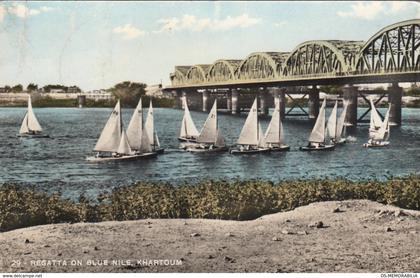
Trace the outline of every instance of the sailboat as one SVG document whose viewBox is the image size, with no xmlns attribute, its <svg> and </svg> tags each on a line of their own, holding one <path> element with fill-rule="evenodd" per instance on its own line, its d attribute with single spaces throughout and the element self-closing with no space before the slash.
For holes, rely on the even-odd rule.
<svg viewBox="0 0 420 278">
<path fill-rule="evenodd" d="M 111 161 L 120 160 L 131 160 L 138 159 L 144 157 L 149 157 L 157 155 L 152 152 L 143 152 L 135 151 L 131 148 L 127 134 L 123 127 L 121 111 L 120 101 L 118 101 L 109 118 L 94 148 L 94 151 L 97 152 L 95 156 L 87 157 L 86 160 L 93 162 Z"/>
<path fill-rule="evenodd" d="M 227 149 L 224 138 L 220 131 L 218 127 L 217 110 L 217 101 L 216 99 L 211 110 L 197 139 L 197 143 L 189 146 L 185 149 L 190 152 L 215 152 L 226 151 Z"/>
<path fill-rule="evenodd" d="M 370 100 L 371 108 L 370 124 L 369 131 L 369 141 L 362 146 L 367 147 L 384 147 L 389 145 L 389 137 L 390 133 L 389 118 L 390 106 L 388 109 L 385 116 L 384 121 L 382 121 L 376 109 L 372 100 Z"/>
<path fill-rule="evenodd" d="M 290 146 L 284 144 L 284 135 L 282 121 L 281 123 L 280 110 L 279 108 L 276 104 L 271 120 L 264 136 L 267 147 L 272 151 L 285 151 L 290 150 Z"/>
<path fill-rule="evenodd" d="M 232 148 L 230 151 L 231 154 L 246 154 L 266 152 L 270 152 L 270 148 L 267 147 L 266 141 L 258 119 L 257 98 L 255 99 L 246 120 L 239 137 L 237 143 L 236 147 Z"/>
<path fill-rule="evenodd" d="M 309 138 L 309 143 L 307 146 L 301 147 L 300 146 L 300 150 L 305 151 L 331 150 L 335 148 L 335 144 L 327 144 L 326 141 L 325 115 L 326 100 L 325 98 L 321 107 L 316 121 L 312 131 Z"/>
<path fill-rule="evenodd" d="M 43 133 L 43 130 L 38 121 L 36 117 L 32 108 L 31 95 L 29 95 L 28 100 L 28 106 L 27 111 L 21 125 L 21 127 L 19 131 L 18 137 L 39 138 L 47 138 L 50 136 L 48 135 Z"/>
<path fill-rule="evenodd" d="M 177 139 L 181 141 L 192 142 L 196 142 L 197 138 L 200 134 L 195 125 L 192 119 L 188 106 L 186 99 L 187 98 L 183 98 L 184 110 L 184 115 L 182 121 L 180 133 L 180 135 Z"/>
<path fill-rule="evenodd" d="M 328 136 L 333 144 L 342 144 L 346 142 L 346 139 L 342 137 L 344 137 L 345 128 L 344 124 L 345 118 L 347 111 L 347 104 L 344 104 L 343 110 L 339 117 L 337 119 L 338 101 L 336 101 L 329 118 L 328 119 L 327 124 L 327 128 Z"/>
<path fill-rule="evenodd" d="M 150 103 L 144 127 L 144 129 L 150 141 L 150 144 L 154 153 L 155 151 L 157 154 L 161 154 L 164 152 L 164 148 L 161 148 L 159 140 L 154 128 L 154 112 L 152 104 L 152 100 L 150 100 Z"/>
</svg>

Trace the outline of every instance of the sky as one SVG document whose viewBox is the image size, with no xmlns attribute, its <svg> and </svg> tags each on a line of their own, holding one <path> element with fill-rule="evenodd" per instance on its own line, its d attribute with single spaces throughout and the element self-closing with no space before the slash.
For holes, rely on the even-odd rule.
<svg viewBox="0 0 420 278">
<path fill-rule="evenodd" d="M 219 59 L 245 59 L 251 52 L 264 51 L 290 52 L 299 44 L 308 40 L 340 39 L 347 40 L 367 40 L 383 27 L 405 20 L 420 18 L 420 4 L 415 2 L 263 2 L 169 2 L 134 2 L 61 2 L 57 1 L 27 2 L 2 1 L 0 5 L 0 86 L 33 83 L 43 86 L 49 84 L 77 85 L 84 90 L 105 89 L 125 80 L 154 84 L 162 82 L 164 86 L 170 84 L 169 75 L 176 65 L 210 64 Z"/>
</svg>

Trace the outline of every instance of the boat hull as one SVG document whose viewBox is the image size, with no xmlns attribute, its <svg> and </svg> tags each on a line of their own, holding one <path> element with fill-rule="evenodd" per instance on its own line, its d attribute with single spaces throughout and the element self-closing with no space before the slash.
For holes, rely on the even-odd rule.
<svg viewBox="0 0 420 278">
<path fill-rule="evenodd" d="M 269 148 L 271 152 L 277 152 L 288 151 L 290 150 L 290 146 L 286 145 L 283 145 L 279 147 L 273 147 Z"/>
<path fill-rule="evenodd" d="M 272 150 L 268 148 L 263 148 L 247 150 L 242 150 L 235 148 L 230 150 L 230 154 L 236 155 L 241 154 L 251 154 L 264 153 L 268 153 Z"/>
<path fill-rule="evenodd" d="M 382 142 L 372 143 L 367 143 L 363 144 L 363 147 L 370 148 L 380 148 L 388 146 L 391 143 L 388 141 L 380 141 Z"/>
<path fill-rule="evenodd" d="M 136 160 L 149 158 L 156 157 L 157 155 L 156 151 L 151 153 L 147 153 L 131 155 L 121 156 L 116 156 L 98 157 L 94 156 L 86 158 L 86 161 L 91 162 L 98 162 L 117 161 L 131 161 Z"/>
<path fill-rule="evenodd" d="M 314 147 L 308 147 L 306 146 L 298 148 L 302 151 L 321 151 L 334 150 L 335 146 L 336 145 L 324 145 L 326 146 Z"/>
<path fill-rule="evenodd" d="M 163 154 L 164 152 L 164 148 L 157 148 L 153 150 L 154 153 L 159 154 Z"/>
<path fill-rule="evenodd" d="M 181 142 L 187 142 L 196 143 L 197 141 L 197 139 L 196 138 L 192 138 L 178 137 L 178 140 Z"/>
<path fill-rule="evenodd" d="M 17 134 L 17 137 L 24 138 L 49 138 L 51 137 L 47 134 L 29 134 L 23 133 L 25 134 Z"/>
<path fill-rule="evenodd" d="M 228 150 L 228 147 L 224 146 L 226 147 L 218 147 L 210 149 L 209 148 L 191 147 L 186 148 L 186 151 L 193 153 L 210 153 L 219 152 L 223 152 Z"/>
</svg>

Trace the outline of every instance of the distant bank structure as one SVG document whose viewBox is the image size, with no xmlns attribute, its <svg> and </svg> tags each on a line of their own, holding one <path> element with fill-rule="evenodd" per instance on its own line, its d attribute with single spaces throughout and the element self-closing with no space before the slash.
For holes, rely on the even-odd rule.
<svg viewBox="0 0 420 278">
<path fill-rule="evenodd" d="M 274 104 L 279 105 L 282 117 L 306 115 L 310 118 L 316 118 L 319 111 L 319 85 L 343 85 L 343 99 L 349 103 L 346 118 L 346 123 L 353 126 L 362 121 L 369 110 L 358 118 L 357 111 L 358 96 L 366 100 L 367 91 L 359 90 L 358 85 L 376 83 L 391 83 L 385 95 L 376 101 L 380 101 L 386 94 L 391 105 L 390 120 L 395 125 L 401 124 L 401 107 L 402 89 L 398 83 L 420 81 L 420 19 L 413 19 L 388 26 L 380 30 L 367 41 L 322 40 L 302 42 L 290 52 L 254 52 L 243 60 L 224 59 L 218 60 L 211 64 L 200 64 L 189 66 L 175 66 L 175 71 L 170 74 L 171 85 L 165 88 L 164 91 L 171 92 L 178 98 L 178 108 L 182 105 L 181 98 L 188 97 L 189 107 L 207 111 L 214 98 L 225 99 L 219 103 L 234 115 L 249 106 L 256 93 L 258 95 L 260 113 L 268 115 L 268 108 Z M 294 101 L 289 110 L 285 112 L 285 95 L 292 99 L 294 94 L 300 94 L 309 98 L 307 111 L 301 107 L 298 101 Z"/>
</svg>

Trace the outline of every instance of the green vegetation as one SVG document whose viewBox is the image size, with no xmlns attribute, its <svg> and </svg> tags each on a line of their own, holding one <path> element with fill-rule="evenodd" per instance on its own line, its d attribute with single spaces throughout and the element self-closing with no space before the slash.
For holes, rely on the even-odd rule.
<svg viewBox="0 0 420 278">
<path fill-rule="evenodd" d="M 408 209 L 420 210 L 420 176 L 410 176 L 403 178 L 393 178 L 383 182 L 374 180 L 359 182 L 354 182 L 342 179 L 332 180 L 327 179 L 283 181 L 277 184 L 260 180 L 228 182 L 224 181 L 204 181 L 194 185 L 184 184 L 178 186 L 162 183 L 154 183 L 140 182 L 134 185 L 115 189 L 110 193 L 100 195 L 97 201 L 88 200 L 82 195 L 77 202 L 60 198 L 57 194 L 50 195 L 14 185 L 5 185 L 0 188 L 0 230 L 4 231 L 29 226 L 65 222 L 94 222 L 115 220 L 119 221 L 149 218 L 202 218 L 244 220 L 254 219 L 263 215 L 277 212 L 290 210 L 313 202 L 334 200 L 367 199 Z"/>
<path fill-rule="evenodd" d="M 137 104 L 140 98 L 141 97 L 145 95 L 147 85 L 143 83 L 139 83 L 127 81 L 124 81 L 113 86 L 112 88 L 108 89 L 113 95 L 115 98 L 120 100 L 122 106 L 125 107 L 136 107 Z"/>
</svg>

